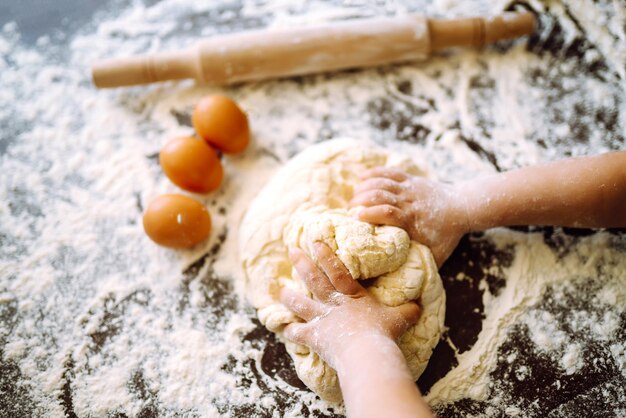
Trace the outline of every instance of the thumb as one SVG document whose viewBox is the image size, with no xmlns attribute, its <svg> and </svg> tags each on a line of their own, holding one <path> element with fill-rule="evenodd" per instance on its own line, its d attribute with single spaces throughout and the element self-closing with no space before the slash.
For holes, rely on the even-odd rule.
<svg viewBox="0 0 626 418">
<path fill-rule="evenodd" d="M 307 324 L 301 323 L 291 323 L 286 326 L 283 330 L 283 334 L 286 339 L 297 344 L 305 345 L 310 346 L 309 339 L 309 334 Z"/>
<path fill-rule="evenodd" d="M 406 328 L 416 323 L 420 316 L 422 311 L 420 307 L 417 303 L 413 302 L 408 302 L 395 308 L 402 317 L 406 322 Z"/>
</svg>

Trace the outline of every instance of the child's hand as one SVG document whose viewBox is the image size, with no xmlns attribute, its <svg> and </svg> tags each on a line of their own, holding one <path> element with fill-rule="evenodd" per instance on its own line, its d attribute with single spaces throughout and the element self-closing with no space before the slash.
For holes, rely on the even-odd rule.
<svg viewBox="0 0 626 418">
<path fill-rule="evenodd" d="M 419 306 L 412 302 L 394 308 L 381 305 L 352 277 L 347 269 L 325 244 L 315 243 L 313 255 L 320 267 L 316 266 L 301 250 L 290 250 L 290 257 L 299 275 L 313 294 L 314 300 L 298 292 L 282 289 L 281 302 L 303 319 L 306 323 L 292 323 L 285 328 L 284 333 L 289 340 L 306 345 L 318 354 L 337 371 L 348 417 L 370 418 L 385 416 L 392 416 L 398 418 L 433 417 L 428 406 L 422 398 L 409 370 L 404 357 L 395 340 L 411 325 L 417 321 L 420 311 Z"/>
<path fill-rule="evenodd" d="M 362 176 L 364 181 L 356 187 L 351 206 L 365 206 L 358 215 L 360 220 L 376 224 L 392 225 L 405 229 L 413 240 L 420 242 L 430 248 L 438 265 L 442 264 L 450 255 L 463 235 L 469 231 L 469 222 L 463 194 L 452 186 L 433 182 L 421 177 L 411 176 L 398 170 L 379 167 L 366 171 Z"/>
<path fill-rule="evenodd" d="M 283 330 L 287 339 L 309 347 L 337 370 L 338 363 L 344 361 L 344 353 L 349 356 L 356 346 L 367 345 L 375 339 L 385 339 L 395 345 L 395 341 L 408 327 L 416 322 L 421 311 L 416 303 L 409 303 L 396 307 L 387 307 L 375 300 L 350 274 L 348 270 L 334 254 L 329 247 L 322 243 L 316 243 L 314 249 L 319 268 L 299 249 L 290 250 L 290 257 L 299 275 L 313 295 L 314 300 L 298 292 L 283 288 L 280 296 L 281 302 L 307 323 L 292 323 Z"/>
</svg>

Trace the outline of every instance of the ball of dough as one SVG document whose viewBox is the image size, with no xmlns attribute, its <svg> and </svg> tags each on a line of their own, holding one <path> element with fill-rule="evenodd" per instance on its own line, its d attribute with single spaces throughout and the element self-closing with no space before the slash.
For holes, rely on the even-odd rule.
<svg viewBox="0 0 626 418">
<path fill-rule="evenodd" d="M 369 142 L 346 139 L 337 139 L 308 148 L 285 165 L 256 197 L 245 215 L 240 232 L 240 256 L 246 275 L 246 287 L 249 300 L 257 310 L 261 322 L 284 341 L 300 379 L 323 399 L 334 402 L 342 401 L 341 391 L 335 371 L 307 347 L 285 341 L 281 334 L 286 324 L 297 321 L 296 316 L 279 302 L 280 288 L 287 287 L 310 294 L 294 273 L 287 251 L 289 246 L 299 247 L 311 255 L 313 242 L 320 241 L 326 243 L 342 261 L 356 280 L 372 279 L 368 290 L 383 304 L 395 306 L 414 300 L 422 306 L 421 318 L 400 337 L 399 345 L 416 380 L 423 371 L 443 329 L 445 306 L 445 295 L 435 262 L 428 248 L 410 240 L 404 229 L 388 226 L 378 226 L 358 221 L 354 217 L 354 209 L 349 209 L 348 204 L 359 181 L 358 174 L 365 169 L 381 166 L 400 168 L 414 175 L 425 174 L 409 160 L 390 153 Z"/>
</svg>

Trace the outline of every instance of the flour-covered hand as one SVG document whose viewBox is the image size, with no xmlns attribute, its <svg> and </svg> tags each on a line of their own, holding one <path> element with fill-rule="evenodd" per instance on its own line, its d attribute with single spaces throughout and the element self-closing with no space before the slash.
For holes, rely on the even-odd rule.
<svg viewBox="0 0 626 418">
<path fill-rule="evenodd" d="M 289 340 L 308 346 L 320 356 L 337 371 L 348 418 L 371 418 L 389 415 L 398 418 L 433 417 L 426 402 L 422 398 L 396 340 L 410 326 L 416 322 L 420 314 L 420 309 L 416 303 L 409 303 L 395 307 L 388 307 L 379 303 L 350 274 L 348 270 L 326 244 L 315 243 L 313 256 L 317 265 L 299 249 L 290 250 L 290 257 L 299 275 L 313 295 L 313 299 L 299 292 L 286 289 L 281 290 L 281 301 L 305 322 L 288 324 L 283 333 Z"/>
<path fill-rule="evenodd" d="M 449 257 L 461 238 L 469 229 L 468 215 L 463 194 L 453 186 L 434 182 L 418 176 L 412 176 L 400 170 L 379 167 L 367 171 L 361 175 L 363 180 L 356 188 L 350 206 L 365 206 L 358 214 L 359 220 L 376 224 L 391 225 L 405 229 L 411 238 L 429 247 L 439 266 Z"/>
<path fill-rule="evenodd" d="M 416 303 L 409 303 L 394 307 L 388 307 L 381 304 L 362 287 L 350 274 L 348 270 L 327 245 L 316 242 L 313 255 L 317 262 L 318 266 L 300 249 L 291 249 L 290 257 L 299 275 L 313 295 L 313 299 L 299 292 L 284 288 L 281 292 L 281 302 L 301 318 L 305 322 L 289 324 L 284 330 L 286 338 L 309 347 L 335 368 L 352 345 L 367 339 L 381 338 L 395 341 L 408 327 L 416 322 L 421 311 Z"/>
</svg>

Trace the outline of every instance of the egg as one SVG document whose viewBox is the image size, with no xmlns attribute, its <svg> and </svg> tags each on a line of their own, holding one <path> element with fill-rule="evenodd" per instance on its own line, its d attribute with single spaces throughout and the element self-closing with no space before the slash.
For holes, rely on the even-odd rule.
<svg viewBox="0 0 626 418">
<path fill-rule="evenodd" d="M 208 211 L 201 203 L 190 197 L 178 194 L 165 194 L 157 197 L 151 201 L 143 215 L 143 223 L 144 229 L 149 238 L 159 245 L 172 248 L 190 248 L 204 240 L 209 236 L 211 228 L 211 219 Z"/>
<path fill-rule="evenodd" d="M 196 131 L 205 141 L 219 149 L 225 153 L 231 153 L 235 154 L 244 151 L 250 140 L 250 131 L 247 116 L 232 99 L 222 95 L 215 95 L 202 98 L 195 107 L 192 114 L 192 122 Z"/>
<path fill-rule="evenodd" d="M 201 139 L 190 137 L 179 137 L 168 142 L 162 149 L 159 157 L 161 166 L 167 177 L 176 185 L 185 190 L 198 193 L 207 193 L 218 188 L 223 178 L 223 170 L 222 165 L 216 153 L 206 142 Z"/>
</svg>

